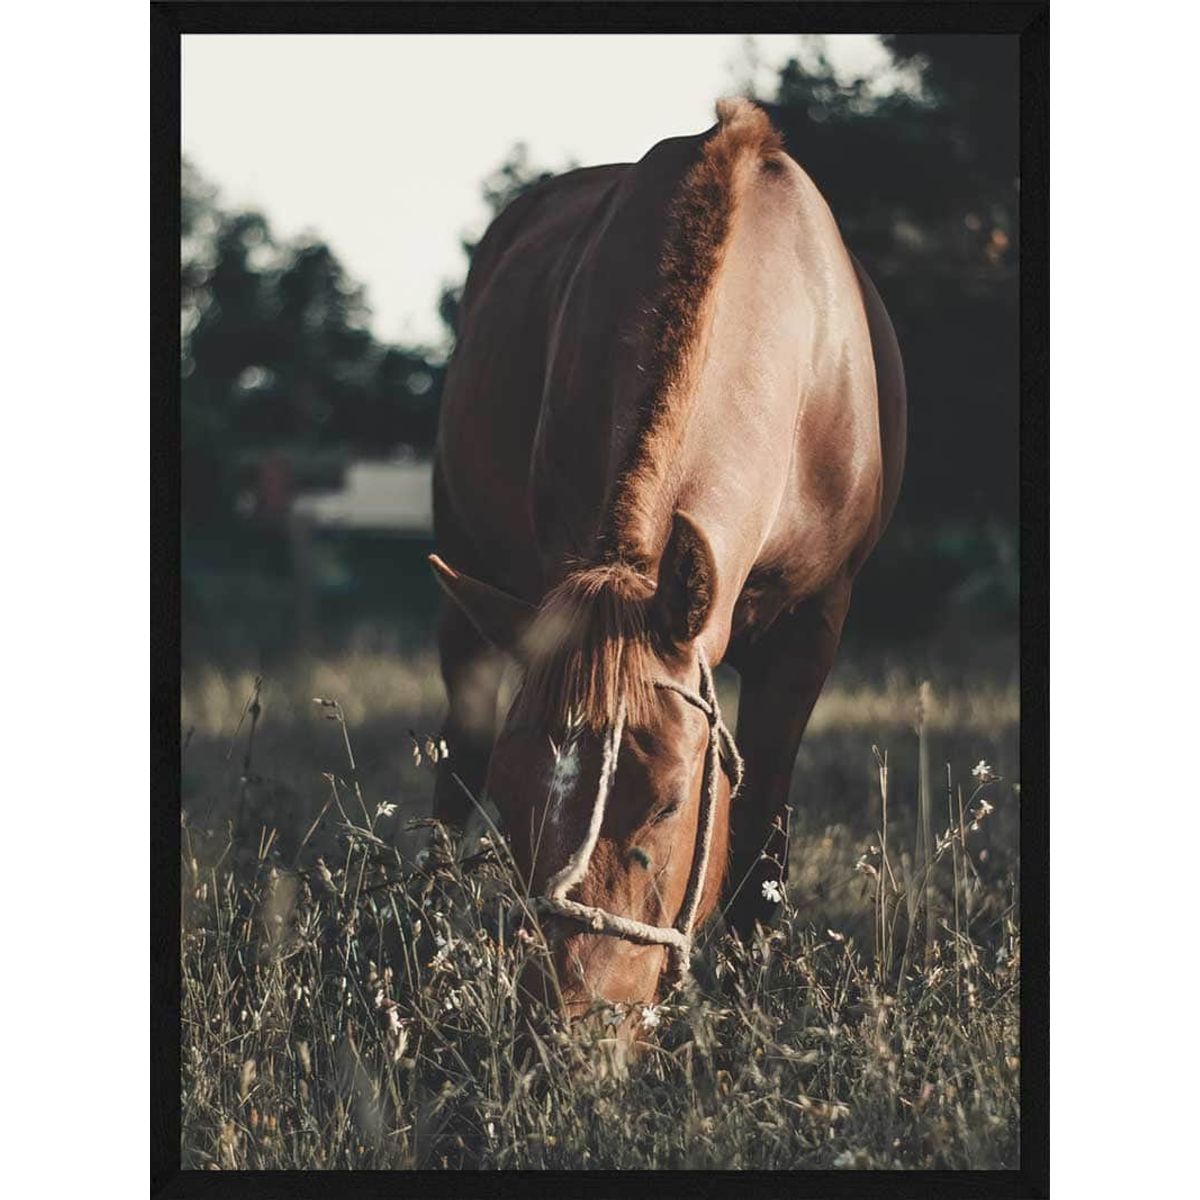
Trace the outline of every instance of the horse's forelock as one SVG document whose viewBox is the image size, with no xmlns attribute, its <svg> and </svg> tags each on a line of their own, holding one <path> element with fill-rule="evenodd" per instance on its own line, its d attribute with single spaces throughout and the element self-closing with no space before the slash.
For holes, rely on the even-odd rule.
<svg viewBox="0 0 1200 1200">
<path fill-rule="evenodd" d="M 648 719 L 654 697 L 655 656 L 649 621 L 649 605 L 654 593 L 654 582 L 639 569 L 623 561 L 585 567 L 572 573 L 546 596 L 526 640 L 527 664 L 523 686 L 517 703 L 520 720 L 549 729 L 576 722 L 596 731 L 611 726 L 624 699 L 627 723 L 637 726 Z"/>
</svg>

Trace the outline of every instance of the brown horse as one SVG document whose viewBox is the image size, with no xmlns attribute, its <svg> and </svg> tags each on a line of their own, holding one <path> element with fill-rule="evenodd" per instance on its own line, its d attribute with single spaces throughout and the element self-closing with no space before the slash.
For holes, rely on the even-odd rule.
<svg viewBox="0 0 1200 1200">
<path fill-rule="evenodd" d="M 450 710 L 444 732 L 453 752 L 436 783 L 435 813 L 461 822 L 473 791 L 484 789 L 505 820 L 516 860 L 552 926 L 561 992 L 569 1014 L 597 1000 L 647 1004 L 659 995 L 666 966 L 686 970 L 691 931 L 726 897 L 728 920 L 742 933 L 770 912 L 769 886 L 786 862 L 787 799 L 798 743 L 834 657 L 856 574 L 896 505 L 905 453 L 905 387 L 896 336 L 877 292 L 845 247 L 827 204 L 756 105 L 737 99 L 717 104 L 718 124 L 702 135 L 661 141 L 636 163 L 575 170 L 524 193 L 494 221 L 475 255 L 463 298 L 456 350 L 444 390 L 434 484 L 438 577 L 449 596 L 439 637 Z M 709 667 L 727 660 L 741 675 L 736 744 L 744 757 L 745 783 L 730 804 L 743 764 L 721 719 Z M 523 664 L 521 687 L 496 737 L 496 701 L 500 649 Z"/>
</svg>

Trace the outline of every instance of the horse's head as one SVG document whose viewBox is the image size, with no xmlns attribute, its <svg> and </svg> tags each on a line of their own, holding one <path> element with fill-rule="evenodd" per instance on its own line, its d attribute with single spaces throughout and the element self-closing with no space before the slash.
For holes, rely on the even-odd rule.
<svg viewBox="0 0 1200 1200">
<path fill-rule="evenodd" d="M 685 969 L 691 930 L 709 914 L 717 901 L 726 865 L 731 778 L 737 778 L 737 753 L 720 716 L 700 636 L 712 611 L 716 577 L 708 540 L 686 517 L 679 515 L 655 579 L 621 561 L 584 568 L 567 576 L 537 610 L 434 562 L 443 585 L 489 639 L 515 653 L 524 666 L 523 679 L 492 753 L 486 791 L 505 821 L 516 860 L 554 947 L 557 984 L 568 1016 L 583 1013 L 597 1000 L 632 1005 L 654 1001 L 665 969 Z"/>
</svg>

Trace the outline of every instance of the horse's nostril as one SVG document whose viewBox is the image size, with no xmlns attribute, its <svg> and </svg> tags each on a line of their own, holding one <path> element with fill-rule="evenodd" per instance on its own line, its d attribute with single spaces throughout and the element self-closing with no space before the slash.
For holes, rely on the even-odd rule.
<svg viewBox="0 0 1200 1200">
<path fill-rule="evenodd" d="M 649 871 L 652 864 L 650 856 L 641 848 L 635 846 L 630 849 L 628 855 L 630 859 Z"/>
</svg>

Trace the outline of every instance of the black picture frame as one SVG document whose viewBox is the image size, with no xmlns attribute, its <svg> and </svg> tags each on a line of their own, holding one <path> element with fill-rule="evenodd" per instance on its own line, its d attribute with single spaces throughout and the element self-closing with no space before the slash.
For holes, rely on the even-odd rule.
<svg viewBox="0 0 1200 1200">
<path fill-rule="evenodd" d="M 1048 3 L 868 3 L 859 3 L 487 3 L 153 3 L 151 7 L 151 287 L 152 446 L 151 929 L 151 1194 L 165 1198 L 210 1196 L 319 1197 L 328 1195 L 454 1197 L 552 1194 L 591 1197 L 644 1188 L 661 1195 L 721 1196 L 734 1186 L 742 1196 L 901 1197 L 1043 1197 L 1049 1192 L 1049 13 Z M 225 1173 L 180 1170 L 180 783 L 179 760 L 180 616 L 179 364 L 180 37 L 188 33 L 416 33 L 929 32 L 1019 35 L 1021 159 L 1020 387 L 1021 751 L 1023 795 L 1037 800 L 1022 806 L 1021 1167 L 1016 1171 L 876 1172 L 622 1172 L 384 1173 Z"/>
</svg>

